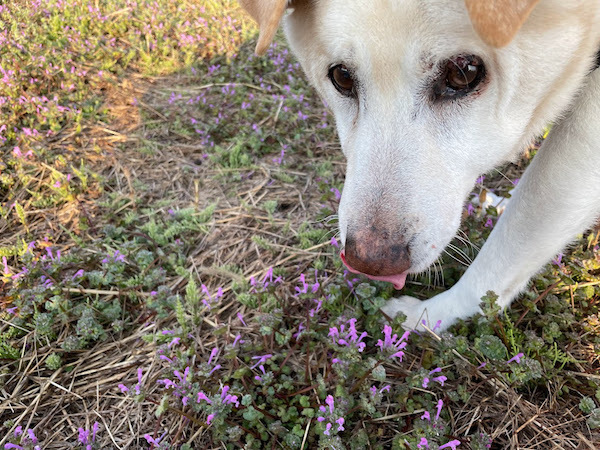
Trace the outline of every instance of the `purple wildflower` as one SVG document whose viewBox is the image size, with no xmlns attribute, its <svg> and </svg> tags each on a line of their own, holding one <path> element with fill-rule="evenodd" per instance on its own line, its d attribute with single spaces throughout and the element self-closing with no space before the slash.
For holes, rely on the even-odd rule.
<svg viewBox="0 0 600 450">
<path fill-rule="evenodd" d="M 449 448 L 453 450 L 456 450 L 456 446 L 457 447 L 461 444 L 460 441 L 456 440 L 453 440 L 439 447 L 439 450 L 446 449 L 444 448 Z"/>
<path fill-rule="evenodd" d="M 253 369 L 261 364 L 263 364 L 274 355 L 270 354 L 265 354 L 267 355 L 259 356 L 253 356 L 252 359 L 258 359 L 258 361 L 250 368 Z"/>
<path fill-rule="evenodd" d="M 362 332 L 359 337 L 356 327 L 357 318 L 352 318 L 345 324 L 342 323 L 339 327 L 330 327 L 329 337 L 332 337 L 333 343 L 342 346 L 357 348 L 360 353 L 365 349 L 366 345 L 362 340 L 368 335 L 367 332 Z"/>
<path fill-rule="evenodd" d="M 423 388 L 427 388 L 429 383 L 430 379 L 429 377 L 434 374 L 437 373 L 441 372 L 441 368 L 438 367 L 430 371 L 428 376 L 424 378 L 422 385 Z M 434 376 L 433 381 L 437 382 L 443 386 L 444 386 L 444 384 L 447 379 L 448 378 L 442 375 L 441 375 L 436 377 L 435 378 Z"/>
<path fill-rule="evenodd" d="M 519 353 L 507 361 L 507 363 L 515 362 L 518 364 L 520 364 L 521 360 L 521 357 L 522 359 L 524 355 L 523 353 Z"/>
<path fill-rule="evenodd" d="M 333 396 L 329 395 L 324 399 L 328 407 L 321 405 L 319 408 L 321 415 L 317 417 L 317 422 L 327 422 L 324 432 L 325 435 L 330 436 L 332 431 L 337 433 L 345 430 L 344 426 L 345 419 L 335 412 L 335 402 Z M 337 424 L 337 428 L 333 428 L 335 423 Z"/>
<path fill-rule="evenodd" d="M 161 441 L 167 433 L 166 431 L 158 438 L 154 438 L 149 434 L 145 434 L 144 437 L 148 443 L 156 446 L 159 447 Z"/>
<path fill-rule="evenodd" d="M 406 341 L 412 331 L 408 330 L 398 339 L 397 333 L 392 335 L 392 329 L 389 325 L 385 325 L 382 332 L 384 335 L 384 340 L 379 339 L 376 346 L 380 347 L 380 351 L 394 352 L 390 356 L 390 358 L 399 358 L 401 362 L 404 355 L 404 353 L 402 350 L 406 347 L 407 343 Z"/>
<path fill-rule="evenodd" d="M 418 449 L 429 449 L 429 445 L 428 440 L 424 437 L 422 437 L 418 445 L 417 446 Z"/>
<path fill-rule="evenodd" d="M 182 404 L 186 405 L 189 400 L 189 396 L 192 388 L 190 378 L 190 368 L 191 367 L 187 366 L 182 374 L 179 370 L 174 370 L 173 373 L 177 379 L 176 381 L 167 378 L 161 380 L 157 380 L 157 383 L 164 385 L 166 389 L 173 389 L 173 395 L 177 398 L 181 398 Z"/>
<path fill-rule="evenodd" d="M 439 418 L 441 411 L 443 407 L 443 402 L 440 398 L 438 401 L 436 406 L 437 410 L 435 418 L 435 421 L 439 420 Z"/>
</svg>

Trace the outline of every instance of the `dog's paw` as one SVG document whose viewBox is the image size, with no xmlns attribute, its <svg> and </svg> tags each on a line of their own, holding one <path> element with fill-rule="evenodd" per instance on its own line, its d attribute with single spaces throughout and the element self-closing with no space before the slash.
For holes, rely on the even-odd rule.
<svg viewBox="0 0 600 450">
<path fill-rule="evenodd" d="M 428 301 L 422 301 L 409 296 L 402 296 L 402 297 L 390 299 L 381 309 L 381 311 L 391 318 L 395 318 L 399 313 L 403 313 L 407 319 L 403 322 L 403 326 L 408 329 L 417 329 L 421 328 L 422 320 L 427 320 L 425 308 Z"/>
<path fill-rule="evenodd" d="M 428 329 L 436 331 L 441 331 L 445 330 L 459 319 L 468 317 L 478 310 L 469 311 L 465 310 L 466 305 L 459 301 L 462 296 L 456 296 L 454 291 L 450 290 L 442 293 L 428 300 L 422 301 L 409 296 L 404 296 L 389 300 L 380 310 L 393 319 L 401 312 L 407 317 L 402 326 L 408 329 L 419 330 L 423 330 L 425 325 Z"/>
</svg>

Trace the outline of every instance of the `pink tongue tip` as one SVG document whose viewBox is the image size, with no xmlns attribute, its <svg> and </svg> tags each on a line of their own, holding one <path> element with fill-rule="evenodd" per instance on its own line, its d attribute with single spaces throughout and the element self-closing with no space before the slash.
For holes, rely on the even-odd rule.
<svg viewBox="0 0 600 450">
<path fill-rule="evenodd" d="M 370 279 L 378 281 L 383 281 L 388 282 L 393 284 L 395 289 L 400 290 L 404 287 L 406 281 L 407 271 L 400 274 L 393 275 L 379 276 L 375 276 L 363 273 L 351 267 L 346 260 L 345 256 L 345 252 L 342 250 L 340 253 L 340 257 L 345 265 L 351 273 L 360 274 L 367 276 Z"/>
</svg>

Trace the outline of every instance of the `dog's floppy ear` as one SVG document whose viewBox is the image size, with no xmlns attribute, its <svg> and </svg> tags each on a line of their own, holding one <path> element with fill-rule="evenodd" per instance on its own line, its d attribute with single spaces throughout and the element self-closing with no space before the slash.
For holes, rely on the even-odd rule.
<svg viewBox="0 0 600 450">
<path fill-rule="evenodd" d="M 280 21 L 284 14 L 288 5 L 288 0 L 240 0 L 241 5 L 253 18 L 258 24 L 260 29 L 259 36 L 255 51 L 258 56 L 264 54 L 271 43 L 278 28 Z"/>
<path fill-rule="evenodd" d="M 519 30 L 539 0 L 464 0 L 473 26 L 480 37 L 487 43 L 495 47 L 502 47 L 508 44 L 513 38 Z"/>
</svg>

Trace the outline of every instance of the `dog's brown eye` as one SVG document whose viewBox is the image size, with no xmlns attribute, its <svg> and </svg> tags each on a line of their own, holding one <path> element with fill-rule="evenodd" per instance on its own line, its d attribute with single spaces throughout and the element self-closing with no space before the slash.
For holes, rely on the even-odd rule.
<svg viewBox="0 0 600 450">
<path fill-rule="evenodd" d="M 482 60 L 478 57 L 474 55 L 465 56 L 461 55 L 453 58 L 444 63 L 442 75 L 437 81 L 434 86 L 434 96 L 441 99 L 446 98 L 455 98 L 460 97 L 469 93 L 483 80 L 485 73 L 485 68 Z"/>
<path fill-rule="evenodd" d="M 329 77 L 332 83 L 337 90 L 342 94 L 349 97 L 354 97 L 355 95 L 354 84 L 355 86 L 354 80 L 351 73 L 345 66 L 340 64 L 331 68 L 329 71 Z"/>
</svg>

